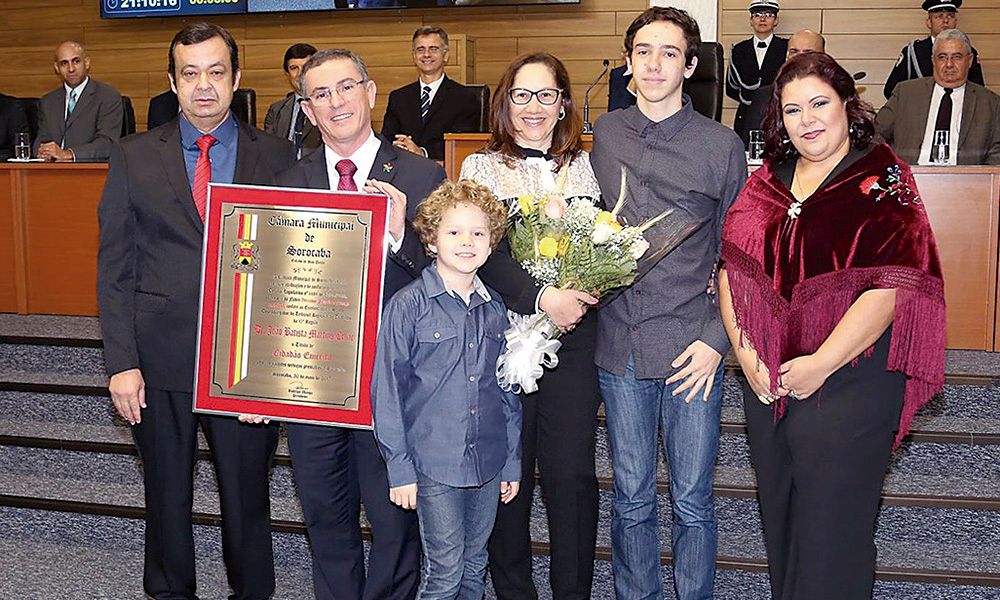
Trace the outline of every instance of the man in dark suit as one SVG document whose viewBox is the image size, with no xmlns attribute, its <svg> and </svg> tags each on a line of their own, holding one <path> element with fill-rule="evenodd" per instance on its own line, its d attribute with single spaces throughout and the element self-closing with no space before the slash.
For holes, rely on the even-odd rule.
<svg viewBox="0 0 1000 600">
<path fill-rule="evenodd" d="M 269 133 L 288 139 L 294 143 L 299 157 L 323 145 L 319 131 L 306 119 L 305 114 L 300 105 L 303 99 L 299 85 L 299 77 L 303 65 L 316 52 L 316 48 L 309 44 L 297 43 L 289 47 L 284 54 L 283 70 L 293 90 L 287 96 L 271 105 L 265 118 L 264 129 Z"/>
<path fill-rule="evenodd" d="M 449 59 L 448 36 L 443 28 L 432 26 L 425 26 L 416 30 L 412 39 L 412 48 L 414 63 L 418 71 L 418 81 L 390 92 L 381 134 L 398 147 L 435 160 L 444 160 L 444 133 L 476 132 L 480 107 L 475 95 L 464 86 L 449 79 L 445 74 L 445 67 Z"/>
<path fill-rule="evenodd" d="M 958 28 L 958 19 L 957 12 L 963 0 L 924 0 L 921 7 L 928 12 L 926 24 L 931 36 L 912 41 L 901 49 L 899 57 L 884 86 L 884 97 L 890 98 L 896 86 L 903 81 L 931 76 L 933 71 L 932 58 L 932 48 L 937 36 L 943 31 Z M 972 47 L 973 59 L 968 78 L 971 81 L 980 85 L 985 85 L 981 66 L 976 49 Z"/>
<path fill-rule="evenodd" d="M 974 59 L 968 37 L 956 28 L 941 32 L 937 37 L 933 51 L 933 77 L 905 81 L 896 86 L 892 96 L 879 112 L 876 121 L 876 131 L 904 161 L 913 164 L 933 164 L 931 154 L 935 134 L 942 131 L 947 132 L 949 151 L 947 164 L 969 165 L 1000 164 L 1000 96 L 985 88 L 968 80 L 970 69 Z"/>
<path fill-rule="evenodd" d="M 112 86 L 89 78 L 90 60 L 81 44 L 68 40 L 57 47 L 54 64 L 55 72 L 61 77 L 63 85 L 42 97 L 39 109 L 39 132 L 34 145 L 35 153 L 38 157 L 56 161 L 95 160 L 108 160 L 113 143 L 122 135 L 123 105 L 120 93 Z"/>
<path fill-rule="evenodd" d="M 417 591 L 420 548 L 416 515 L 390 503 L 386 468 L 371 431 L 298 424 L 288 424 L 288 439 L 294 473 L 313 553 L 316 600 L 344 599 L 367 600 L 412 599 Z M 416 205 L 445 179 L 445 171 L 435 162 L 399 149 L 372 131 L 371 111 L 375 104 L 376 88 L 362 59 L 346 49 L 319 50 L 304 66 L 300 86 L 306 98 L 302 105 L 310 121 L 320 130 L 324 145 L 306 156 L 278 178 L 279 186 L 384 192 L 390 196 L 390 250 L 384 280 L 384 300 L 417 277 L 429 260 L 408 220 L 414 216 Z M 359 500 L 363 502 L 373 537 L 366 578 L 359 518 Z"/>
<path fill-rule="evenodd" d="M 734 130 L 744 139 L 748 135 L 744 119 L 748 109 L 760 87 L 773 83 L 778 71 L 785 60 L 789 40 L 774 35 L 774 31 L 779 22 L 778 13 L 780 8 L 777 0 L 752 0 L 749 7 L 750 15 L 750 23 L 754 31 L 753 36 L 732 46 L 726 81 L 726 95 L 739 103 L 733 125 Z"/>
<path fill-rule="evenodd" d="M 25 113 L 14 97 L 0 93 L 0 160 L 5 160 L 14 156 L 14 146 L 16 142 L 16 133 L 29 133 L 29 127 Z"/>
<path fill-rule="evenodd" d="M 208 182 L 266 184 L 295 161 L 292 144 L 234 120 L 229 107 L 240 77 L 237 44 L 227 31 L 211 23 L 192 23 L 176 34 L 170 46 L 168 77 L 180 101 L 181 114 L 169 123 L 115 144 L 99 212 L 98 296 L 109 387 L 116 411 L 132 424 L 145 475 L 146 531 L 144 590 L 155 599 L 195 599 L 195 562 L 191 524 L 193 471 L 199 422 L 209 443 L 219 484 L 222 523 L 223 554 L 234 599 L 269 599 L 275 584 L 271 538 L 268 475 L 271 458 L 278 441 L 277 426 L 242 425 L 234 418 L 192 414 L 192 391 L 198 315 L 204 213 Z"/>
<path fill-rule="evenodd" d="M 761 129 L 764 118 L 773 93 L 774 83 L 760 87 L 755 94 L 752 102 L 744 115 L 742 131 L 739 131 L 745 147 L 749 148 L 750 131 Z M 800 54 L 805 54 L 821 52 L 825 52 L 825 39 L 821 34 L 805 29 L 797 32 L 788 39 L 788 48 L 786 54 L 786 61 Z"/>
</svg>

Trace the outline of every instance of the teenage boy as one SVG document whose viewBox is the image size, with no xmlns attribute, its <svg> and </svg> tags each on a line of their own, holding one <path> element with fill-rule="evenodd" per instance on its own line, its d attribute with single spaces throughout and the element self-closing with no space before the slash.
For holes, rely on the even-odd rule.
<svg viewBox="0 0 1000 600">
<path fill-rule="evenodd" d="M 416 509 L 423 543 L 424 567 L 418 598 L 482 598 L 487 560 L 487 541 L 494 524 L 499 500 L 507 504 L 519 490 L 521 406 L 516 395 L 502 392 L 496 380 L 495 367 L 508 323 L 505 307 L 498 295 L 485 287 L 476 274 L 504 234 L 508 211 L 488 189 L 466 180 L 458 183 L 445 182 L 420 205 L 414 225 L 434 262 L 422 272 L 422 276 L 395 294 L 386 306 L 380 331 L 372 387 L 375 434 L 387 465 L 390 501 L 405 509 Z"/>
<path fill-rule="evenodd" d="M 656 481 L 658 428 L 661 432 L 669 465 L 673 513 L 672 540 L 675 590 L 679 600 L 712 598 L 718 529 L 713 509 L 712 474 L 718 448 L 722 377 L 721 358 L 730 349 L 718 309 L 707 290 L 718 258 L 723 217 L 744 184 L 747 172 L 743 146 L 736 133 L 694 111 L 689 97 L 682 93 L 682 84 L 695 70 L 700 42 L 699 26 L 685 11 L 655 6 L 642 13 L 627 29 L 624 45 L 638 93 L 636 106 L 604 114 L 596 123 L 591 161 L 604 198 L 618 198 L 623 166 L 627 168 L 627 202 L 621 216 L 637 224 L 668 209 L 706 223 L 647 273 L 644 278 L 600 310 L 596 355 L 612 452 L 614 487 L 612 530 L 612 562 L 617 598 L 662 599 Z"/>
</svg>

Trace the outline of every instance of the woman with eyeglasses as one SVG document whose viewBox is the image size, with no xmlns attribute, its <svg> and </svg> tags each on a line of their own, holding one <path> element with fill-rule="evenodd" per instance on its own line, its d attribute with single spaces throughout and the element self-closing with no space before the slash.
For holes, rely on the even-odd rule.
<svg viewBox="0 0 1000 600">
<path fill-rule="evenodd" d="M 490 574 L 499 599 L 537 598 L 532 578 L 532 557 L 529 524 L 532 509 L 536 462 L 546 503 L 551 551 L 550 582 L 554 599 L 589 598 L 591 587 L 598 512 L 598 491 L 594 460 L 599 389 L 594 358 L 596 335 L 596 313 L 590 309 L 598 300 L 583 292 L 540 286 L 512 257 L 505 239 L 479 272 L 484 282 L 502 295 L 509 310 L 526 315 L 544 311 L 564 333 L 557 366 L 539 378 L 537 392 L 521 395 L 523 405 L 521 493 L 511 503 L 500 506 L 489 547 Z M 519 196 L 528 194 L 566 199 L 583 196 L 598 200 L 600 191 L 581 140 L 582 122 L 572 95 L 570 79 L 563 64 L 549 53 L 532 53 L 517 57 L 503 73 L 491 103 L 490 120 L 492 135 L 484 151 L 468 156 L 461 166 L 460 179 L 470 179 L 489 188 L 499 198 L 515 205 Z"/>
</svg>

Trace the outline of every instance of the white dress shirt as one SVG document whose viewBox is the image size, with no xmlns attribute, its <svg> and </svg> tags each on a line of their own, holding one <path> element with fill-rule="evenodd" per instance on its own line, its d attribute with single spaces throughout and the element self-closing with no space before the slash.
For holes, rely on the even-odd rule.
<svg viewBox="0 0 1000 600">
<path fill-rule="evenodd" d="M 931 151 L 937 116 L 944 90 L 939 84 L 935 83 L 932 92 L 931 100 L 918 160 L 918 165 L 928 165 L 932 164 L 930 159 Z M 949 140 L 949 158 L 947 164 L 956 166 L 959 134 L 961 125 L 961 120 L 964 103 L 964 92 L 967 86 L 963 85 L 954 89 L 951 95 L 952 101 L 952 107 Z"/>
<path fill-rule="evenodd" d="M 773 39 L 774 35 L 773 33 L 764 39 L 760 39 L 754 36 L 753 41 L 758 67 L 761 68 L 767 51 Z M 765 42 L 765 47 L 763 48 L 758 47 L 759 42 Z"/>
<path fill-rule="evenodd" d="M 82 97 L 82 94 L 89 80 L 89 75 L 79 85 L 74 88 L 72 88 L 64 82 L 64 87 L 66 92 L 66 96 L 64 106 L 64 119 L 69 118 L 68 108 L 69 106 L 70 94 L 75 91 L 76 101 L 77 105 Z"/>
<path fill-rule="evenodd" d="M 422 98 L 423 91 L 425 87 L 430 87 L 429 98 L 430 103 L 433 103 L 435 97 L 444 79 L 444 72 L 442 72 L 440 76 L 435 81 L 428 83 L 424 83 L 422 80 L 418 79 L 418 84 L 420 87 L 420 92 L 419 96 Z"/>
<path fill-rule="evenodd" d="M 340 156 L 328 145 L 324 144 L 324 148 L 330 191 L 338 191 L 339 177 L 336 165 L 340 160 L 349 159 L 354 163 L 357 169 L 353 177 L 354 183 L 359 191 L 363 190 L 374 165 L 377 154 L 382 142 L 375 136 L 374 131 L 370 130 L 368 139 L 350 156 Z M 389 247 L 391 252 L 396 253 L 402 247 L 403 236 L 397 240 L 389 233 Z"/>
</svg>

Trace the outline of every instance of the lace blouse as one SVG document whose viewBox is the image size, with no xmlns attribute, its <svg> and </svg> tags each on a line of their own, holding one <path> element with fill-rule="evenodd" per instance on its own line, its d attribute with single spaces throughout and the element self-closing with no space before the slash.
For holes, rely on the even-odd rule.
<svg viewBox="0 0 1000 600">
<path fill-rule="evenodd" d="M 515 158 L 511 160 L 513 168 L 504 163 L 502 155 L 497 152 L 483 152 L 469 155 L 462 163 L 459 178 L 471 180 L 490 189 L 500 200 L 508 201 L 524 194 L 541 195 L 556 188 L 559 175 L 553 171 L 555 162 L 541 158 Z M 563 167 L 569 171 L 566 175 L 564 197 L 588 196 L 596 199 L 600 197 L 600 190 L 595 176 L 591 167 L 588 153 L 584 152 Z"/>
</svg>

